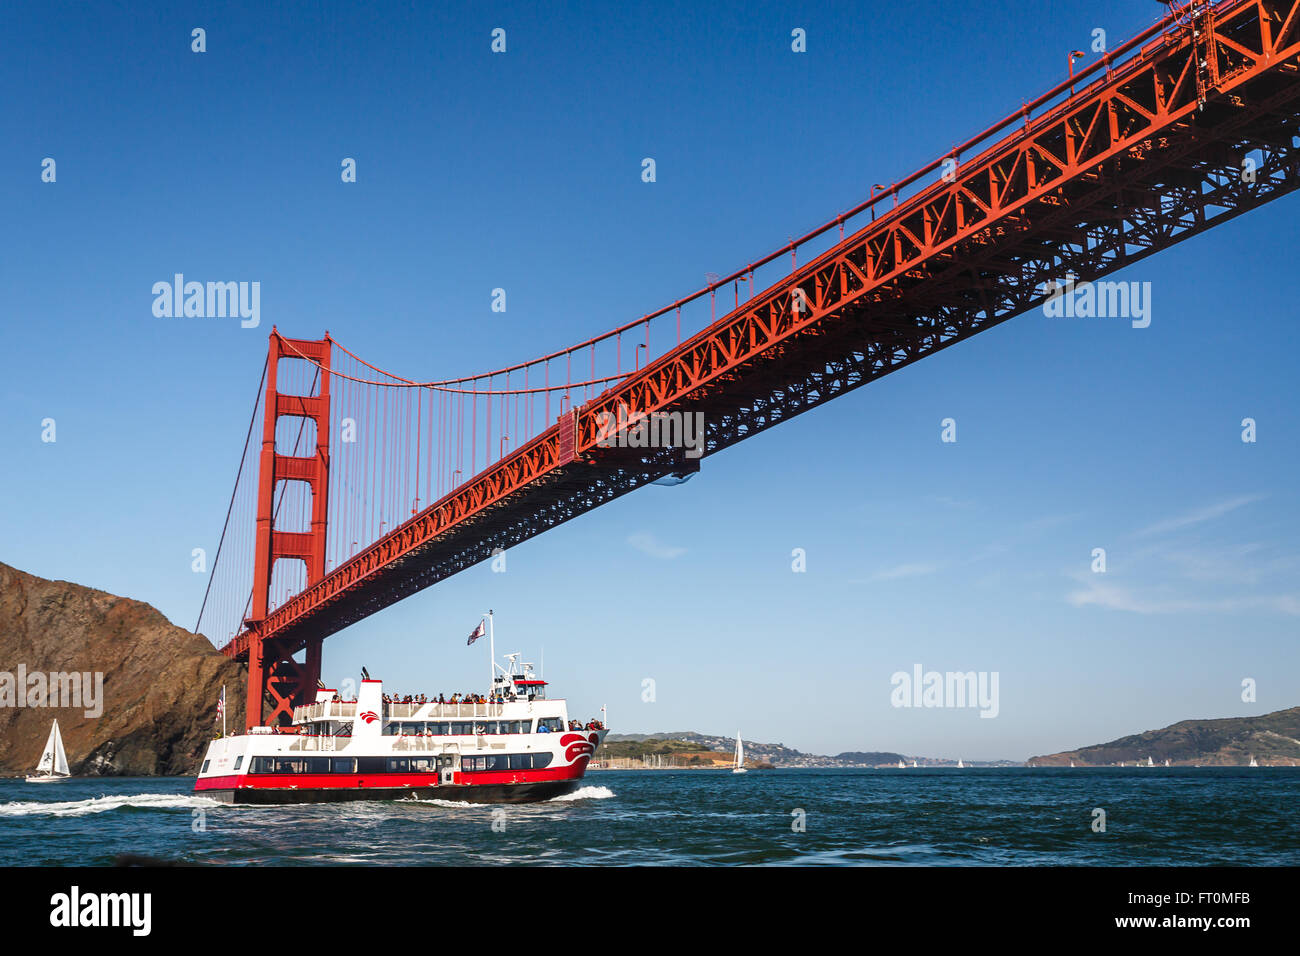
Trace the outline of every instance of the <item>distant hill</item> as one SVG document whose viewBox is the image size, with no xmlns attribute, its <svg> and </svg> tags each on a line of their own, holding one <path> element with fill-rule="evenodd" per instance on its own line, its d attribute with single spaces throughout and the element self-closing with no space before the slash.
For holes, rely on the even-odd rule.
<svg viewBox="0 0 1300 956">
<path fill-rule="evenodd" d="M 1300 706 L 1259 716 L 1205 720 L 1186 720 L 1166 727 L 1071 751 L 1032 757 L 1029 763 L 1040 766 L 1068 765 L 1071 761 L 1078 766 L 1099 766 L 1146 761 L 1149 756 L 1156 765 L 1168 759 L 1172 765 L 1245 766 L 1253 756 L 1261 766 L 1300 764 Z"/>
<path fill-rule="evenodd" d="M 778 743 L 774 744 L 745 740 L 744 745 L 747 758 L 781 767 L 824 768 L 875 767 L 896 767 L 900 759 L 909 765 L 914 761 L 921 767 L 956 766 L 953 760 L 904 755 L 894 752 L 843 752 L 834 756 L 805 753 Z M 641 759 L 650 756 L 675 756 L 687 760 L 690 752 L 710 751 L 733 752 L 736 738 L 683 731 L 648 734 L 609 734 L 597 757 Z M 1019 766 L 1011 761 L 966 761 L 967 766 Z"/>
<path fill-rule="evenodd" d="M 905 760 L 904 755 L 891 752 L 844 752 L 836 755 L 836 759 L 852 764 L 873 766 L 878 765 L 895 765 L 901 760 Z"/>
</svg>

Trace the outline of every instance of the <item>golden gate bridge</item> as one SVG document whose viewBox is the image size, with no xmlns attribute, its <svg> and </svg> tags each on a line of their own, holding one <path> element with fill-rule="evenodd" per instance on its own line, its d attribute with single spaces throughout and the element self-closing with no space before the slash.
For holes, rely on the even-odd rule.
<svg viewBox="0 0 1300 956">
<path fill-rule="evenodd" d="M 279 723 L 315 694 L 325 637 L 483 559 L 648 483 L 697 471 L 701 462 L 680 447 L 604 447 L 602 425 L 622 410 L 626 418 L 673 412 L 704 413 L 704 457 L 1041 304 L 1064 275 L 1093 281 L 1300 187 L 1300 0 L 1223 0 L 1173 4 L 1160 21 L 982 132 L 804 236 L 667 306 L 583 342 L 516 365 L 440 381 L 413 380 L 379 369 L 333 340 L 289 339 L 274 329 L 223 531 L 196 629 L 248 664 L 247 726 Z"/>
</svg>

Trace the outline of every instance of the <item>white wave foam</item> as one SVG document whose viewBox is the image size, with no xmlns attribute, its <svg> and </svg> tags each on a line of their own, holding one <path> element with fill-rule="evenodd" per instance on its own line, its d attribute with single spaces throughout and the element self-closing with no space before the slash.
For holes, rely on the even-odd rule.
<svg viewBox="0 0 1300 956">
<path fill-rule="evenodd" d="M 573 792 L 552 798 L 549 802 L 559 802 L 589 799 L 606 799 L 615 797 L 615 793 L 605 786 L 589 786 L 584 786 Z"/>
<path fill-rule="evenodd" d="M 153 809 L 174 809 L 225 806 L 219 802 L 208 797 L 168 794 L 134 794 L 136 795 L 104 796 L 84 800 L 59 802 L 25 801 L 0 804 L 0 817 L 42 815 L 64 817 L 100 813 L 129 806 Z"/>
</svg>

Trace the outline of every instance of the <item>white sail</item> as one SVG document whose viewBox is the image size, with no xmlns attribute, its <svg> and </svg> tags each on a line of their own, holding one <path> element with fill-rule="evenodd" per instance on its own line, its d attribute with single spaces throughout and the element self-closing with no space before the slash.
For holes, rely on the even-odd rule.
<svg viewBox="0 0 1300 956">
<path fill-rule="evenodd" d="M 906 766 L 903 760 L 900 759 L 897 765 L 899 769 L 906 769 Z"/>
<path fill-rule="evenodd" d="M 1150 767 L 1154 766 L 1151 756 L 1148 756 L 1148 761 L 1147 766 Z"/>
<path fill-rule="evenodd" d="M 962 760 L 959 758 L 957 765 L 958 768 L 964 768 L 964 764 Z"/>
<path fill-rule="evenodd" d="M 55 748 L 54 761 L 54 771 L 55 775 L 65 776 L 69 775 L 69 767 L 64 746 L 56 719 L 52 727 L 52 734 Z"/>
<path fill-rule="evenodd" d="M 733 773 L 745 773 L 743 743 L 738 730 L 736 741 L 735 755 L 734 760 Z"/>
<path fill-rule="evenodd" d="M 1252 755 L 1250 759 L 1249 767 L 1257 767 L 1259 766 L 1256 760 Z"/>
<path fill-rule="evenodd" d="M 917 762 L 914 758 L 911 765 L 913 769 L 918 768 L 918 766 Z"/>
<path fill-rule="evenodd" d="M 58 726 L 57 719 L 52 724 L 51 730 L 36 770 L 38 775 L 53 776 L 69 776 L 69 770 L 66 755 Z"/>
</svg>

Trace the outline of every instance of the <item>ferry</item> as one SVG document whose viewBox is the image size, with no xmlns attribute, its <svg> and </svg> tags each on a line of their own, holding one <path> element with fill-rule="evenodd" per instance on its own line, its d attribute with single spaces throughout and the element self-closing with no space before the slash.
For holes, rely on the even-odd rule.
<svg viewBox="0 0 1300 956">
<path fill-rule="evenodd" d="M 491 691 L 478 702 L 399 702 L 386 700 L 382 680 L 362 679 L 355 700 L 342 700 L 335 689 L 320 688 L 313 703 L 295 708 L 291 724 L 281 727 L 256 727 L 246 734 L 218 738 L 210 744 L 195 782 L 194 792 L 231 804 L 265 804 L 400 799 L 439 799 L 477 803 L 519 803 L 546 800 L 577 790 L 591 759 L 607 733 L 603 722 L 592 721 L 581 728 L 569 719 L 565 700 L 547 698 L 547 683 L 511 653 L 508 668 L 495 663 Z"/>
</svg>

